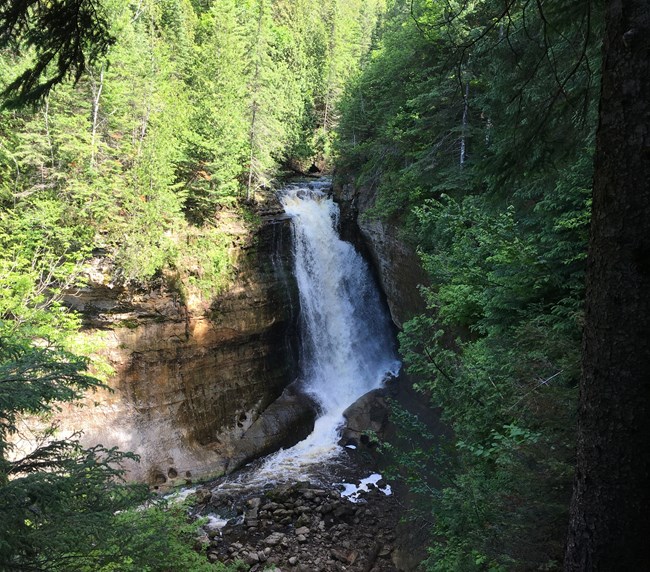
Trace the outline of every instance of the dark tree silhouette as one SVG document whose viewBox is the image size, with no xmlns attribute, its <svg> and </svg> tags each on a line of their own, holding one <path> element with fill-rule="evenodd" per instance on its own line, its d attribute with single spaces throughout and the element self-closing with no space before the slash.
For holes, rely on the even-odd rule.
<svg viewBox="0 0 650 572">
<path fill-rule="evenodd" d="M 101 3 L 96 0 L 59 0 L 52 2 L 43 2 L 39 0 L 0 0 L 0 48 L 13 50 L 32 49 L 35 53 L 33 64 L 5 88 L 3 95 L 6 99 L 4 105 L 10 107 L 39 103 L 53 87 L 69 77 L 78 82 L 87 64 L 105 56 L 114 39 L 109 30 L 109 25 Z"/>
<path fill-rule="evenodd" d="M 650 489 L 650 271 L 650 6 L 646 0 L 609 0 L 607 4 L 600 114 L 597 142 L 583 350 L 583 375 L 581 386 L 576 476 L 565 566 L 566 571 L 647 570 L 647 525 Z"/>
</svg>

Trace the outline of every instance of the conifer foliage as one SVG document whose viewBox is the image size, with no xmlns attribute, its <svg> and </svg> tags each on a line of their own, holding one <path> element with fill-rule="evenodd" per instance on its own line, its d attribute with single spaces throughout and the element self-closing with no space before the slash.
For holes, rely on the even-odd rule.
<svg viewBox="0 0 650 572">
<path fill-rule="evenodd" d="M 598 88 L 601 18 L 598 2 L 393 1 L 383 32 L 366 68 L 345 96 L 338 146 L 341 181 L 353 182 L 374 206 L 365 216 L 376 217 L 397 226 L 418 251 L 431 283 L 421 290 L 429 310 L 406 323 L 400 337 L 402 355 L 418 386 L 441 411 L 454 437 L 432 445 L 421 483 L 415 483 L 408 465 L 421 466 L 423 444 L 415 441 L 413 452 L 398 454 L 413 490 L 430 504 L 424 522 L 434 522 L 427 570 L 547 570 L 561 568 L 567 524 L 572 472 L 584 278 Z"/>
<path fill-rule="evenodd" d="M 61 402 L 74 402 L 103 384 L 87 370 L 91 365 L 74 341 L 81 322 L 64 304 L 64 293 L 83 284 L 84 269 L 92 258 L 106 258 L 115 270 L 111 279 L 145 288 L 154 279 L 186 296 L 188 287 L 207 300 L 226 286 L 233 272 L 232 235 L 221 223 L 220 212 L 228 209 L 230 222 L 250 229 L 256 222 L 250 211 L 260 189 L 269 187 L 281 173 L 328 166 L 330 145 L 343 85 L 358 71 L 384 6 L 381 0 L 366 2 L 283 0 L 62 0 L 53 2 L 0 0 L 0 261 L 0 569 L 73 571 L 226 570 L 193 550 L 196 525 L 188 523 L 184 510 L 155 506 L 149 510 L 135 510 L 149 498 L 145 489 L 123 484 L 121 464 L 130 454 L 98 447 L 84 451 L 76 436 L 60 435 L 47 416 Z M 37 435 L 22 435 L 25 426 L 33 428 Z"/>
<path fill-rule="evenodd" d="M 114 39 L 109 30 L 109 24 L 101 4 L 95 0 L 67 0 L 60 2 L 41 2 L 37 0 L 3 0 L 0 4 L 0 47 L 9 46 L 16 50 L 26 47 L 35 49 L 35 58 L 25 70 L 4 89 L 4 95 L 11 98 L 5 103 L 14 106 L 40 102 L 57 85 L 70 75 L 76 82 L 80 79 L 86 66 L 105 56 Z"/>
</svg>

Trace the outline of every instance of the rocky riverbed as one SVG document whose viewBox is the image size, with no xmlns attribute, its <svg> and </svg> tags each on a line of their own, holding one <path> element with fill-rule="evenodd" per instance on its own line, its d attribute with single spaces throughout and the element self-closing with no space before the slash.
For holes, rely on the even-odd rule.
<svg viewBox="0 0 650 572">
<path fill-rule="evenodd" d="M 397 539 L 395 533 L 400 511 L 398 501 L 384 482 L 380 480 L 357 487 L 337 485 L 326 486 L 306 481 L 296 483 L 272 485 L 262 490 L 248 492 L 201 488 L 195 492 L 194 516 L 208 516 L 208 521 L 202 528 L 201 548 L 210 561 L 229 563 L 241 560 L 251 572 L 272 570 L 283 572 L 327 572 L 347 570 L 357 572 L 386 572 L 399 570 L 392 561 Z M 357 491 L 350 496 L 350 488 Z"/>
</svg>

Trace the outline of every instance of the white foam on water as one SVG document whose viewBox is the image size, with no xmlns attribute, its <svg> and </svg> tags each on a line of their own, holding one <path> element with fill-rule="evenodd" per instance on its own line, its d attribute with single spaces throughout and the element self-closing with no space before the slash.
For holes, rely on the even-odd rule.
<svg viewBox="0 0 650 572">
<path fill-rule="evenodd" d="M 362 479 L 358 485 L 347 483 L 342 483 L 338 484 L 342 489 L 341 496 L 346 498 L 352 502 L 357 503 L 362 501 L 360 495 L 364 492 L 369 492 L 371 485 L 377 488 L 384 494 L 388 496 L 392 495 L 392 488 L 388 483 L 383 487 L 377 487 L 377 483 L 382 480 L 382 476 L 378 473 L 374 473 L 363 479 Z"/>
<path fill-rule="evenodd" d="M 170 502 L 176 503 L 180 503 L 184 502 L 187 498 L 196 492 L 197 488 L 195 487 L 191 487 L 189 488 L 183 488 L 174 491 L 164 496 L 163 498 Z"/>
<path fill-rule="evenodd" d="M 211 513 L 204 516 L 209 520 L 203 525 L 203 529 L 210 531 L 219 531 L 225 527 L 229 521 L 229 519 L 225 519 L 214 513 Z"/>
</svg>

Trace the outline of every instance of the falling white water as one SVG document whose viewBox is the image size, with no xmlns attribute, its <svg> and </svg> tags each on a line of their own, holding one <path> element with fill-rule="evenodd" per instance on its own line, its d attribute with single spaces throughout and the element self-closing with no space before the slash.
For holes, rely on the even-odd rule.
<svg viewBox="0 0 650 572">
<path fill-rule="evenodd" d="M 400 365 L 394 351 L 389 318 L 383 306 L 367 264 L 350 243 L 341 240 L 337 233 L 339 207 L 314 184 L 286 188 L 280 196 L 286 212 L 292 217 L 293 233 L 294 265 L 300 300 L 302 349 L 301 354 L 301 383 L 303 390 L 312 396 L 320 406 L 320 413 L 311 436 L 289 449 L 283 450 L 267 458 L 257 475 L 261 479 L 293 478 L 308 477 L 309 467 L 332 458 L 343 450 L 337 443 L 345 409 L 368 391 L 380 387 L 387 378 L 397 375 Z"/>
</svg>

